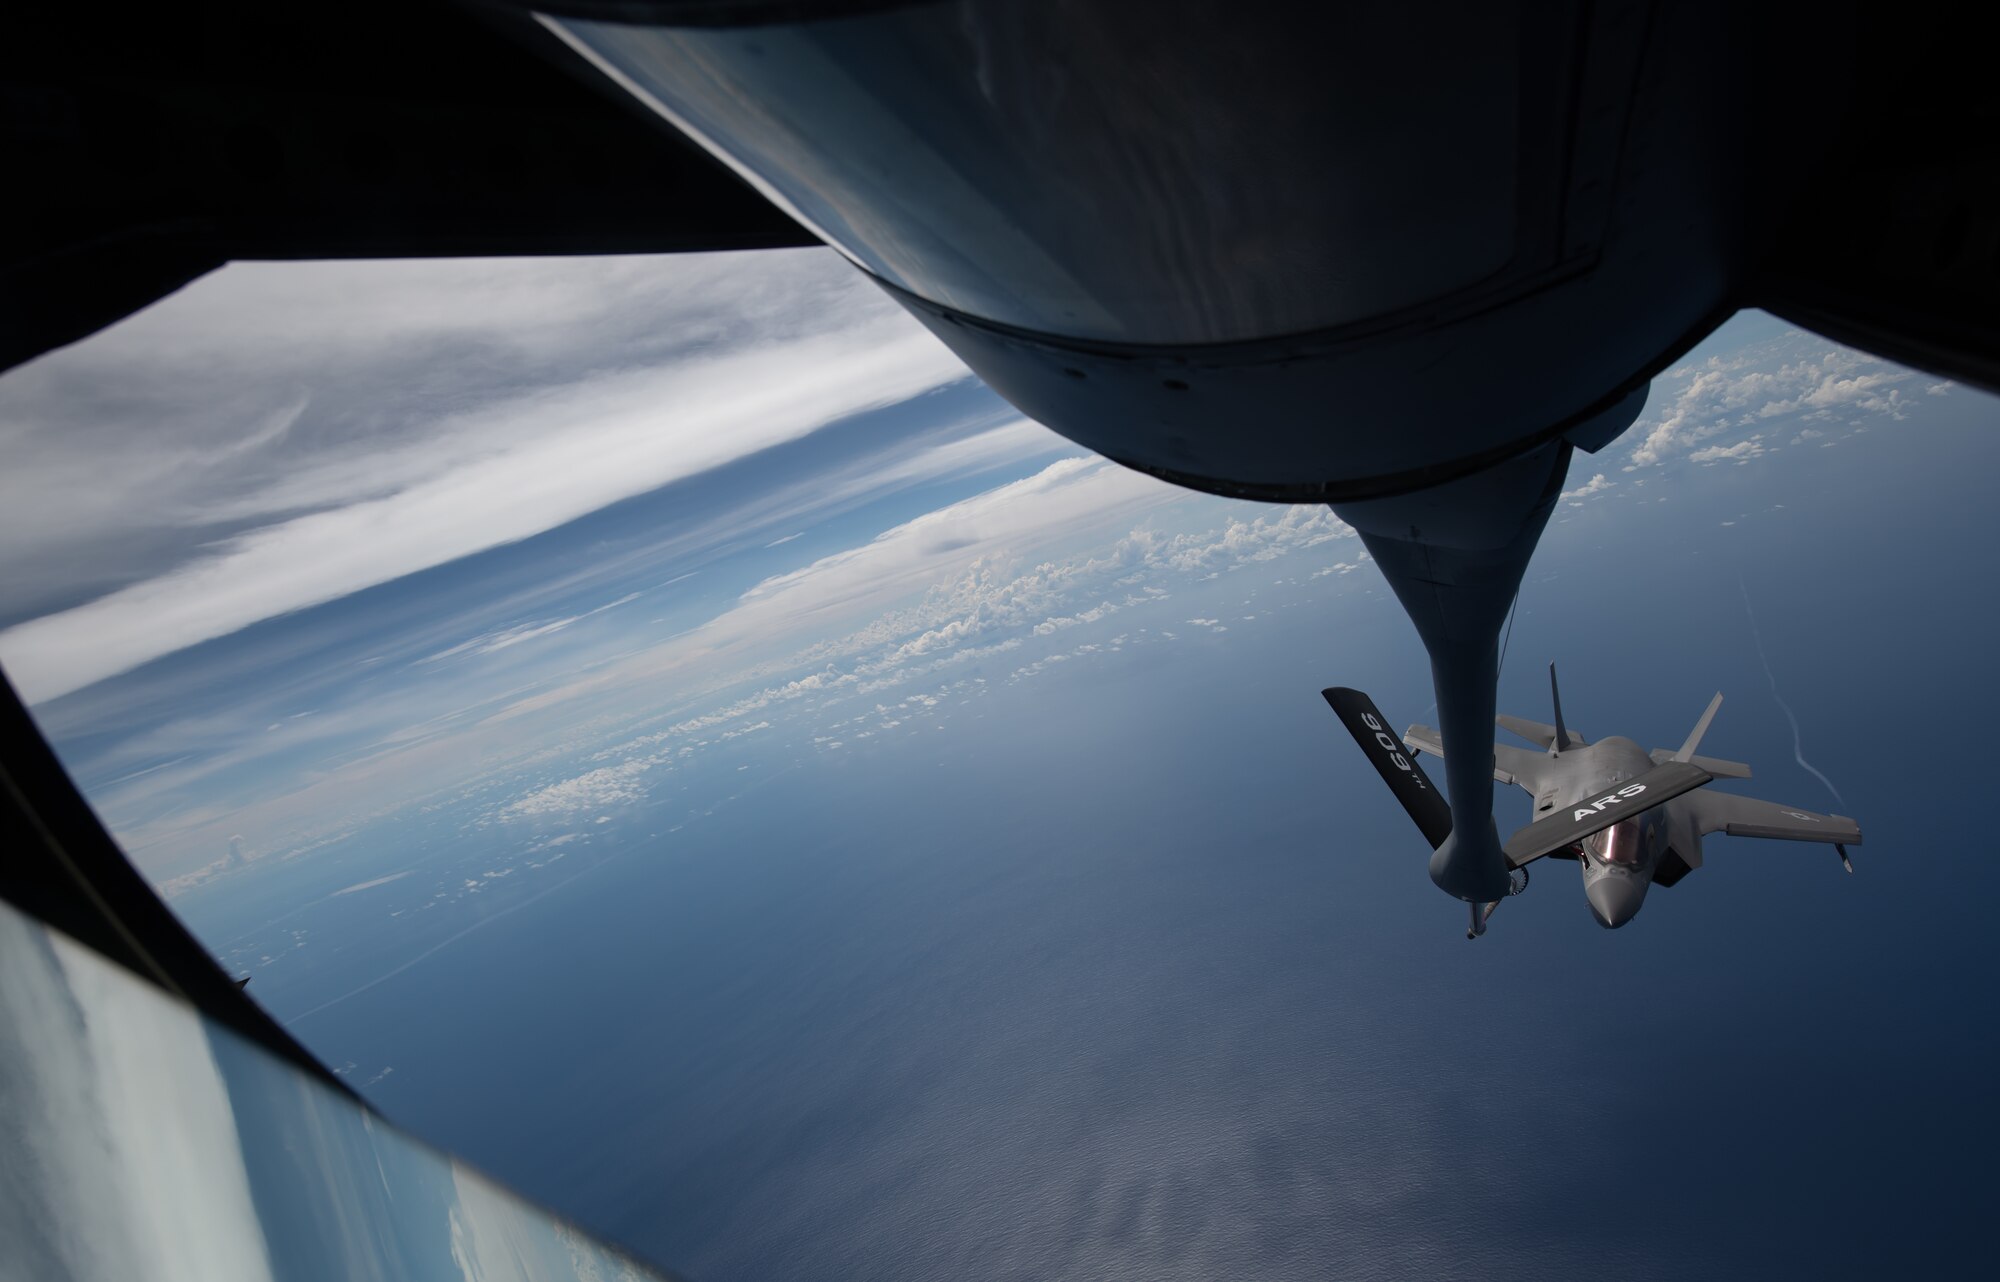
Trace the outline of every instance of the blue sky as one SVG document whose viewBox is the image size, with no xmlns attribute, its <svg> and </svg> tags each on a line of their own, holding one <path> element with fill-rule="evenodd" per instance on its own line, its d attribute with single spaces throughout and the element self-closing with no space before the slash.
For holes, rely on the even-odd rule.
<svg viewBox="0 0 2000 1282">
<path fill-rule="evenodd" d="M 1229 626 L 1164 604 L 1202 580 L 1265 562 L 1301 578 L 1353 579 L 1366 554 L 1330 513 L 1197 497 L 1107 464 L 1018 417 L 831 251 L 650 259 L 235 265 L 117 327 L 0 380 L 0 456 L 10 481 L 0 525 L 0 660 L 139 867 L 171 890 L 218 866 L 235 838 L 249 859 L 299 855 L 408 806 L 478 791 L 513 818 L 629 799 L 672 752 L 788 714 L 823 718 L 822 751 L 858 705 L 890 707 L 914 681 L 947 684 L 983 661 L 1020 653 L 1010 675 L 1082 646 Z M 1596 457 L 1579 456 L 1557 525 L 1586 504 L 1667 503 L 1714 468 L 1754 467 L 1890 424 L 1951 387 L 1751 314 L 1734 321 L 1656 383 L 1641 423 Z"/>
</svg>

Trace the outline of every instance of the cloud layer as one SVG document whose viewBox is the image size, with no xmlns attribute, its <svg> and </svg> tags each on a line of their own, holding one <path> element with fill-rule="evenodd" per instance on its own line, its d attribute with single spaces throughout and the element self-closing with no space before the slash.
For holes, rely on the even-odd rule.
<svg viewBox="0 0 2000 1282">
<path fill-rule="evenodd" d="M 1705 358 L 1676 368 L 1656 381 L 1651 407 L 1626 439 L 1637 439 L 1625 471 L 1656 466 L 1674 456 L 1692 452 L 1694 461 L 1740 460 L 1758 451 L 1746 442 L 1696 449 L 1716 436 L 1753 429 L 1776 421 L 1823 422 L 1845 417 L 1903 417 L 1920 376 L 1875 357 L 1833 345 L 1790 330 L 1778 339 Z M 1925 390 L 1941 394 L 1948 385 L 1931 383 Z"/>
<path fill-rule="evenodd" d="M 540 263 L 427 264 L 405 273 L 377 264 L 229 268 L 95 342 L 57 354 L 0 384 L 0 456 L 8 461 L 10 499 L 0 541 L 18 574 L 0 617 L 32 614 L 69 585 L 46 582 L 48 567 L 75 567 L 78 581 L 111 590 L 0 632 L 0 657 L 26 698 L 44 701 L 165 653 L 425 568 L 538 533 L 609 504 L 968 377 L 944 349 L 831 255 L 811 252 L 664 266 L 653 259 L 601 262 L 574 276 Z"/>
<path fill-rule="evenodd" d="M 1352 549 L 1353 530 L 1320 505 L 1273 508 L 1194 497 L 1102 460 L 1068 458 L 1031 476 L 897 526 L 861 545 L 757 584 L 711 622 L 583 680 L 537 694 L 500 714 L 506 718 L 608 698 L 640 709 L 658 702 L 655 684 L 667 680 L 680 690 L 705 659 L 718 687 L 761 676 L 771 683 L 716 701 L 659 729 L 587 752 L 587 770 L 536 777 L 493 811 L 500 822 L 568 818 L 641 802 L 694 753 L 743 735 L 772 730 L 775 718 L 816 728 L 812 743 L 827 752 L 899 727 L 989 678 L 970 675 L 991 662 L 1008 682 L 1036 676 L 1058 664 L 1140 643 L 1172 642 L 1183 623 L 1213 634 L 1229 630 L 1223 619 L 1162 613 L 1168 600 L 1234 572 L 1311 553 L 1313 568 L 1290 583 L 1351 571 L 1357 561 L 1327 560 L 1330 544 Z M 758 639 L 777 638 L 784 652 L 768 658 Z M 838 631 L 802 648 L 797 642 L 833 625 Z M 1168 519 L 1189 528 L 1162 529 Z"/>
</svg>

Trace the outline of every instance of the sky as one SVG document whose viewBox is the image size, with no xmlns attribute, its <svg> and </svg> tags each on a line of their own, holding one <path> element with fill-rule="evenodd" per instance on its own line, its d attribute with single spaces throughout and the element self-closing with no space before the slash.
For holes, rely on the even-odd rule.
<svg viewBox="0 0 2000 1282">
<path fill-rule="evenodd" d="M 97 337 L 0 379 L 0 450 L 10 482 L 0 530 L 0 660 L 138 864 L 162 884 L 213 864 L 237 837 L 251 857 L 321 841 L 366 816 L 537 750 L 645 700 L 714 715 L 833 682 L 874 684 L 1116 604 L 1106 587 L 1143 562 L 1184 568 L 1341 532 L 1327 514 L 1196 498 L 1097 460 L 1017 415 L 829 250 L 655 259 L 233 265 Z M 1642 422 L 1581 470 L 1568 502 L 1636 501 L 1651 477 L 1691 467 L 1744 466 L 1886 420 L 1949 385 L 1748 317 L 1659 380 Z"/>
<path fill-rule="evenodd" d="M 1198 497 L 1113 466 L 1020 419 L 829 251 L 665 259 L 231 266 L 96 338 L 0 378 L 0 662 L 126 851 L 252 994 L 389 1116 L 599 1232 L 696 1277 L 1405 1276 L 1763 1275 L 1800 1258 L 1862 1276 L 1886 1263 L 1842 1189 L 1946 1250 L 1974 1170 L 1956 1157 L 1996 1048 L 1935 974 L 1977 990 L 1991 974 L 1974 897 L 1935 895 L 1977 847 L 1964 815 L 1928 797 L 1978 786 L 1963 732 L 1994 714 L 1992 691 L 1961 679 L 2000 630 L 1970 578 L 1992 542 L 1990 402 L 1979 394 L 1745 313 L 1658 378 L 1639 423 L 1573 469 L 1521 597 L 1501 707 L 1541 718 L 1548 659 L 1560 659 L 1571 726 L 1674 746 L 1719 685 L 1729 696 L 1705 749 L 1756 765 L 1752 795 L 1858 816 L 1870 834 L 1851 880 L 1819 853 L 1733 840 L 1621 932 L 1601 932 L 1559 868 L 1467 946 L 1461 909 L 1429 887 L 1405 821 L 1317 699 L 1322 684 L 1361 685 L 1399 722 L 1429 718 L 1423 655 L 1352 532 L 1327 510 Z M 1519 1196 L 1579 1179 L 1589 1189 L 1671 1188 L 1677 1215 L 1579 1214 L 1575 1199 Z M 1879 733 L 1916 709 L 1939 746 L 1919 763 Z"/>
</svg>

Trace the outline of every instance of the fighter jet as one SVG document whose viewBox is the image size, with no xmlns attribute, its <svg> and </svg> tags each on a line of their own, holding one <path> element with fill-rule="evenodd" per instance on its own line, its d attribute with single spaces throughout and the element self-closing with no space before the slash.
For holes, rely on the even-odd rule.
<svg viewBox="0 0 2000 1282">
<path fill-rule="evenodd" d="M 1518 785 L 1534 799 L 1534 820 L 1503 845 L 1514 895 L 1527 888 L 1527 865 L 1547 857 L 1577 862 L 1590 912 L 1604 928 L 1620 928 L 1639 913 L 1651 885 L 1672 886 L 1703 862 L 1702 838 L 1713 833 L 1831 844 L 1849 874 L 1853 871 L 1846 847 L 1863 841 L 1855 820 L 1704 789 L 1713 779 L 1749 779 L 1752 769 L 1743 763 L 1695 755 L 1724 698 L 1718 692 L 1679 749 L 1644 749 L 1631 739 L 1613 735 L 1593 743 L 1565 726 L 1554 668 L 1550 666 L 1553 725 L 1501 714 L 1495 724 L 1537 746 L 1538 752 L 1501 742 L 1492 746 L 1495 782 Z M 1425 752 L 1444 759 L 1444 738 L 1432 727 L 1411 724 L 1398 741 L 1369 697 L 1356 690 L 1333 686 L 1323 694 L 1436 850 L 1452 830 L 1451 809 L 1415 760 Z M 1467 938 L 1478 938 L 1500 900 L 1473 906 Z"/>
</svg>

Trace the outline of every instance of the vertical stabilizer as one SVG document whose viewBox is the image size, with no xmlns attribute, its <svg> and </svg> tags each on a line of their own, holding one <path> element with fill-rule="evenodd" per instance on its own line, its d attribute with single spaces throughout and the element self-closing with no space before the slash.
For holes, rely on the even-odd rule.
<svg viewBox="0 0 2000 1282">
<path fill-rule="evenodd" d="M 1550 749 L 1550 755 L 1556 755 L 1571 748 L 1574 745 L 1567 732 L 1562 713 L 1555 663 L 1552 661 L 1549 666 L 1555 735 Z"/>
<path fill-rule="evenodd" d="M 1723 693 L 1717 692 L 1679 751 L 1674 755 L 1673 760 L 1680 762 L 1690 762 L 1723 701 Z"/>
</svg>

